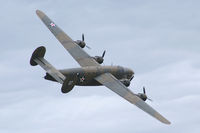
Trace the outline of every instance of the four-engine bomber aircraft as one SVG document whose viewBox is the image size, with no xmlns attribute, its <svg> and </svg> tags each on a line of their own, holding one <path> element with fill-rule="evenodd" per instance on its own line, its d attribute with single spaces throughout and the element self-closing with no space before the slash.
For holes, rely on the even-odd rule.
<svg viewBox="0 0 200 133">
<path fill-rule="evenodd" d="M 33 53 L 30 62 L 32 66 L 40 65 L 45 71 L 46 69 L 46 74 L 45 79 L 58 82 L 62 84 L 61 92 L 66 93 L 72 90 L 75 85 L 82 86 L 94 86 L 103 85 L 110 89 L 131 103 L 135 105 L 144 111 L 157 119 L 162 122 L 166 124 L 170 124 L 170 122 L 160 114 L 147 104 L 144 101 L 148 99 L 145 93 L 145 89 L 143 88 L 144 93 L 134 94 L 131 90 L 127 88 L 130 84 L 130 82 L 133 78 L 134 72 L 130 69 L 118 66 L 103 66 L 99 65 L 104 61 L 105 50 L 102 56 L 98 56 L 92 57 L 87 54 L 83 49 L 86 45 L 84 41 L 84 35 L 82 35 L 82 40 L 73 41 L 68 35 L 64 32 L 50 19 L 42 11 L 38 10 L 36 12 L 39 17 L 48 28 L 53 34 L 60 42 L 63 46 L 79 64 L 80 64 L 81 68 L 74 68 L 70 69 L 58 70 L 51 65 L 48 61 L 44 59 L 44 57 L 46 50 L 44 46 L 38 47 Z"/>
</svg>

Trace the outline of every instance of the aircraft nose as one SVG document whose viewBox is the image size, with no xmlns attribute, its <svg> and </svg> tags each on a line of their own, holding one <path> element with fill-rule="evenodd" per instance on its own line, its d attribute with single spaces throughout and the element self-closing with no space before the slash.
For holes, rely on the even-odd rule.
<svg viewBox="0 0 200 133">
<path fill-rule="evenodd" d="M 127 78 L 131 78 L 134 74 L 133 70 L 129 69 L 130 68 L 125 68 L 125 71 L 127 75 Z"/>
</svg>

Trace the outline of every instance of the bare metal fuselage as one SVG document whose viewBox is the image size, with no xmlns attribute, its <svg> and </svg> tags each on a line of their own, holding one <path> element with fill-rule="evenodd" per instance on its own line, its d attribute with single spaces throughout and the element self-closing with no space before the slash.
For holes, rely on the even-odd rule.
<svg viewBox="0 0 200 133">
<path fill-rule="evenodd" d="M 91 66 L 89 67 L 75 68 L 59 70 L 62 74 L 66 76 L 66 78 L 70 78 L 74 77 L 78 79 L 77 80 L 76 85 L 81 86 L 97 86 L 101 85 L 100 83 L 95 80 L 95 76 L 96 77 L 104 73 L 110 73 L 116 77 L 116 78 L 120 80 L 121 79 L 129 79 L 133 76 L 134 72 L 130 69 L 119 66 L 105 66 L 93 67 Z M 47 73 L 45 77 L 44 78 L 48 80 L 57 81 Z"/>
</svg>

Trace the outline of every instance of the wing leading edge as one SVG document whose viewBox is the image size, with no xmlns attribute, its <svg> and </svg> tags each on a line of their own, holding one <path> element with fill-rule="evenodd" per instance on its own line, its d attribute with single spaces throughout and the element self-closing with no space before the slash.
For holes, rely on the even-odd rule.
<svg viewBox="0 0 200 133">
<path fill-rule="evenodd" d="M 147 104 L 132 92 L 126 87 L 118 80 L 111 74 L 109 73 L 105 73 L 95 78 L 96 80 L 102 84 L 116 93 L 131 103 L 134 104 L 141 109 L 152 116 L 157 119 L 163 123 L 168 124 L 170 124 L 170 122 L 160 114 Z"/>
<path fill-rule="evenodd" d="M 43 22 L 52 33 L 59 41 L 63 46 L 71 55 L 80 65 L 80 66 L 84 67 L 89 66 L 99 66 L 99 64 L 92 58 L 81 48 L 63 31 L 46 15 L 41 11 L 40 10 L 36 10 L 36 13 L 38 16 Z"/>
</svg>

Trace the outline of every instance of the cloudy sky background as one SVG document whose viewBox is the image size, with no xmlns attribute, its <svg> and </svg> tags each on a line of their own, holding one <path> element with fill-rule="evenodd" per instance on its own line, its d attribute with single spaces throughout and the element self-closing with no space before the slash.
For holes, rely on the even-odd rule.
<svg viewBox="0 0 200 133">
<path fill-rule="evenodd" d="M 96 132 L 113 132 L 120 133 L 124 132 L 131 133 L 135 132 L 142 133 L 147 132 L 151 133 L 160 132 L 166 133 L 170 132 L 193 133 L 199 133 L 200 129 L 200 62 L 200 9 L 198 0 L 172 0 L 164 1 L 154 0 L 150 1 L 146 0 L 142 1 L 130 0 L 125 1 L 103 0 L 99 1 L 91 0 L 84 1 L 62 0 L 57 0 L 31 1 L 23 0 L 13 1 L 9 0 L 5 1 L 1 0 L 0 11 L 1 43 L 0 54 L 0 79 L 1 83 L 0 92 L 0 132 L 7 133 L 50 133 L 57 132 L 64 133 L 69 132 L 74 133 L 85 132 L 89 133 Z M 60 89 L 61 85 L 57 83 L 47 81 L 43 79 L 45 72 L 39 67 L 33 67 L 29 65 L 29 60 L 34 49 L 42 45 L 47 48 L 45 58 L 58 69 L 77 67 L 79 66 L 60 44 L 40 20 L 35 13 L 36 8 L 42 10 L 74 40 L 81 38 L 81 34 L 85 32 L 85 39 L 92 50 L 84 49 L 91 55 L 101 55 L 104 49 L 107 50 L 104 63 L 107 65 L 119 65 L 131 68 L 135 71 L 135 77 L 130 87 L 131 90 L 137 93 L 142 91 L 142 86 L 146 86 L 147 95 L 155 101 L 153 102 L 146 101 L 173 123 L 170 125 L 165 125 L 140 110 L 109 90 L 105 87 L 75 87 L 69 94 L 61 94 Z"/>
</svg>

